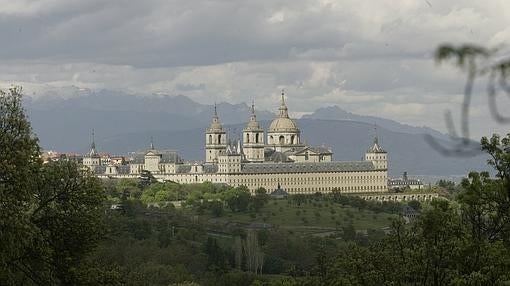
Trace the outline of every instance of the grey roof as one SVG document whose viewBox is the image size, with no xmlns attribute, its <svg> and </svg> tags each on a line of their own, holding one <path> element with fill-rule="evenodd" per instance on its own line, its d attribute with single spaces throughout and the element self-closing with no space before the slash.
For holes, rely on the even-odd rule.
<svg viewBox="0 0 510 286">
<path fill-rule="evenodd" d="M 176 173 L 184 174 L 186 173 L 190 173 L 192 165 L 188 164 L 184 164 L 180 165 L 176 165 Z M 218 170 L 218 166 L 214 164 L 204 164 L 203 167 L 203 172 L 206 173 L 216 173 Z"/>
<path fill-rule="evenodd" d="M 177 165 L 176 168 L 176 173 L 189 173 L 191 170 L 191 165 L 187 164 L 183 164 L 185 165 Z"/>
<path fill-rule="evenodd" d="M 304 152 L 304 151 L 309 150 L 315 153 L 322 154 L 332 154 L 332 151 L 326 147 L 324 146 L 320 146 L 312 147 L 309 146 L 305 147 L 292 151 L 293 154 L 298 154 Z"/>
<path fill-rule="evenodd" d="M 322 154 L 332 154 L 332 151 L 326 147 L 324 146 L 318 146 L 314 147 L 310 147 L 308 148 L 314 152 Z"/>
<path fill-rule="evenodd" d="M 182 163 L 182 160 L 176 151 L 166 150 L 161 151 L 153 150 L 148 150 L 150 151 L 137 152 L 131 155 L 129 159 L 130 163 L 137 164 L 144 164 L 145 156 L 146 152 L 152 151 L 160 155 L 161 157 L 160 163 Z"/>
<path fill-rule="evenodd" d="M 285 190 L 280 187 L 281 188 L 278 188 L 274 191 L 270 193 L 270 196 L 274 197 L 278 197 L 280 196 L 282 197 L 290 195 L 285 191 Z"/>
<path fill-rule="evenodd" d="M 181 163 L 182 161 L 182 160 L 177 153 L 178 152 L 172 151 L 165 151 L 161 153 L 162 157 L 160 163 Z"/>
<path fill-rule="evenodd" d="M 342 172 L 365 171 L 375 170 L 373 163 L 370 161 L 344 161 L 340 162 L 330 162 L 308 163 L 259 163 L 245 164 L 242 173 L 299 173 L 322 172 Z"/>
<path fill-rule="evenodd" d="M 218 166 L 215 164 L 207 164 L 203 165 L 204 174 L 205 173 L 216 173 L 218 170 Z"/>
<path fill-rule="evenodd" d="M 132 154 L 129 158 L 129 163 L 134 164 L 144 164 L 144 154 L 138 153 L 134 154 Z"/>
</svg>

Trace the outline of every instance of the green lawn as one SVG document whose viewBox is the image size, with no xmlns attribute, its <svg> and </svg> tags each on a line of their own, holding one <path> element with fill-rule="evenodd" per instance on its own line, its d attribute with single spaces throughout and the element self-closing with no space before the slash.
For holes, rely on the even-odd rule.
<svg viewBox="0 0 510 286">
<path fill-rule="evenodd" d="M 227 208 L 224 215 L 216 220 L 227 220 L 231 222 L 252 223 L 266 223 L 292 229 L 299 230 L 300 228 L 309 230 L 315 227 L 325 229 L 329 228 L 334 229 L 341 228 L 352 223 L 357 230 L 370 229 L 379 229 L 390 225 L 390 219 L 396 216 L 385 213 L 376 213 L 369 210 L 358 210 L 357 208 L 345 207 L 335 203 L 321 202 L 306 203 L 299 206 L 295 204 L 289 204 L 287 200 L 271 200 L 257 213 L 250 212 L 244 213 L 233 213 Z M 208 212 L 200 217 L 207 220 L 213 218 Z"/>
</svg>

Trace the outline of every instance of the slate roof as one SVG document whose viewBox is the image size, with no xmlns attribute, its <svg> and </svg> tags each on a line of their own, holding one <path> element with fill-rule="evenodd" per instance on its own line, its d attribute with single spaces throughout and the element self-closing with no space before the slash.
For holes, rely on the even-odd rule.
<svg viewBox="0 0 510 286">
<path fill-rule="evenodd" d="M 277 188 L 276 190 L 270 193 L 270 196 L 275 197 L 287 197 L 289 195 L 285 190 L 281 188 Z"/>
<path fill-rule="evenodd" d="M 204 174 L 205 173 L 216 173 L 218 170 L 218 165 L 214 164 L 206 164 L 208 165 L 203 165 Z"/>
<path fill-rule="evenodd" d="M 304 152 L 307 150 L 309 150 L 315 153 L 320 154 L 333 154 L 331 153 L 333 152 L 326 147 L 322 146 L 319 146 L 315 147 L 304 147 L 299 149 L 292 152 L 294 154 L 299 154 Z"/>
<path fill-rule="evenodd" d="M 190 173 L 192 165 L 187 164 L 184 164 L 180 165 L 176 165 L 176 173 L 182 174 L 189 173 Z M 203 168 L 204 173 L 216 173 L 218 170 L 218 166 L 214 164 L 205 164 L 204 163 Z"/>
<path fill-rule="evenodd" d="M 161 157 L 160 163 L 182 163 L 182 160 L 176 151 L 164 150 L 162 151 L 150 150 L 160 155 Z M 130 163 L 135 164 L 144 164 L 145 154 L 149 151 L 145 151 L 141 152 L 137 152 L 131 155 L 129 159 Z"/>
<path fill-rule="evenodd" d="M 176 173 L 189 173 L 191 170 L 191 165 L 176 165 Z"/>
<path fill-rule="evenodd" d="M 338 172 L 361 171 L 370 171 L 376 169 L 371 161 L 343 161 L 341 162 L 331 162 L 309 163 L 261 163 L 245 164 L 242 173 L 299 173 L 322 172 Z"/>
<path fill-rule="evenodd" d="M 317 153 L 324 154 L 332 154 L 332 151 L 326 147 L 324 146 L 317 146 L 315 147 L 309 147 L 309 149 Z"/>
</svg>

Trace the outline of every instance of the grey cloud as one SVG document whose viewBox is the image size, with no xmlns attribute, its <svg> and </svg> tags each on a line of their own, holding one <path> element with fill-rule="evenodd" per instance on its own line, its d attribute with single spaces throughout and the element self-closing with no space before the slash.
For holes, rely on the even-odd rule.
<svg viewBox="0 0 510 286">
<path fill-rule="evenodd" d="M 183 94 L 199 102 L 229 101 L 235 103 L 255 101 L 260 108 L 274 110 L 279 97 L 279 88 L 285 88 L 289 96 L 289 106 L 292 112 L 305 113 L 327 105 L 338 104 L 350 111 L 387 117 L 418 125 L 427 125 L 444 130 L 442 115 L 445 108 L 458 109 L 465 77 L 454 68 L 447 65 L 436 66 L 433 59 L 433 50 L 442 42 L 468 42 L 497 44 L 508 32 L 510 3 L 506 1 L 483 3 L 479 1 L 430 1 L 431 7 L 423 1 L 362 1 L 356 0 L 334 1 L 291 0 L 239 1 L 216 0 L 176 1 L 153 0 L 143 1 L 66 1 L 62 0 L 28 1 L 0 1 L 0 37 L 4 40 L 0 52 L 0 86 L 22 83 L 29 94 L 45 95 L 45 90 L 65 90 L 70 86 L 86 89 L 111 89 L 140 94 Z M 485 111 L 480 111 L 477 135 L 486 132 L 482 126 L 493 126 Z M 486 106 L 482 82 L 477 88 L 476 104 L 483 110 Z"/>
</svg>

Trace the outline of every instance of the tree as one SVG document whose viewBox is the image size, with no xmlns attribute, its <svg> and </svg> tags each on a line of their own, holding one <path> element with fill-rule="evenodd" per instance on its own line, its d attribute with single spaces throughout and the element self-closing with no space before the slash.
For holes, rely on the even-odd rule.
<svg viewBox="0 0 510 286">
<path fill-rule="evenodd" d="M 242 238 L 239 236 L 235 236 L 234 239 L 233 249 L 234 255 L 234 259 L 235 267 L 240 270 L 241 270 L 243 262 L 243 251 Z"/>
<path fill-rule="evenodd" d="M 437 181 L 436 185 L 442 188 L 449 190 L 449 191 L 454 190 L 455 186 L 455 182 L 449 180 L 439 179 L 441 180 Z"/>
<path fill-rule="evenodd" d="M 419 201 L 415 200 L 412 200 L 407 203 L 409 207 L 413 208 L 416 211 L 420 211 L 421 209 L 421 203 Z"/>
<path fill-rule="evenodd" d="M 146 170 L 142 170 L 138 180 L 138 184 L 139 188 L 143 189 L 149 186 L 153 183 L 157 182 L 157 181 L 150 171 Z"/>
<path fill-rule="evenodd" d="M 301 204 L 305 203 L 307 199 L 307 196 L 303 194 L 296 194 L 291 196 L 292 201 L 293 201 L 299 206 L 301 206 Z"/>
<path fill-rule="evenodd" d="M 493 214 L 500 222 L 500 236 L 504 238 L 506 244 L 510 246 L 510 133 L 505 137 L 501 139 L 499 135 L 495 134 L 489 139 L 484 136 L 481 140 L 482 151 L 483 149 L 491 156 L 487 163 L 497 171 L 496 176 L 500 180 L 490 182 L 492 191 L 497 193 L 492 194 L 489 202 L 494 205 L 492 216 Z"/>
<path fill-rule="evenodd" d="M 7 92 L 0 90 L 0 231 L 0 284 L 13 284 L 14 277 L 17 273 L 25 271 L 24 266 L 19 263 L 18 258 L 24 255 L 25 250 L 35 243 L 36 236 L 33 225 L 30 219 L 30 211 L 32 207 L 34 198 L 33 193 L 36 183 L 34 179 L 38 175 L 41 164 L 39 157 L 38 139 L 33 135 L 30 124 L 25 115 L 22 105 L 21 88 L 12 88 Z"/>
<path fill-rule="evenodd" d="M 350 240 L 352 241 L 356 239 L 356 231 L 354 225 L 351 223 L 344 227 L 343 228 L 343 239 L 346 240 Z"/>
<path fill-rule="evenodd" d="M 208 207 L 211 211 L 211 212 L 215 217 L 219 217 L 223 216 L 224 210 L 223 202 L 216 200 L 215 200 L 208 203 Z"/>
<path fill-rule="evenodd" d="M 208 236 L 207 241 L 205 247 L 205 253 L 207 254 L 208 260 L 208 267 L 214 270 L 218 270 L 225 269 L 227 265 L 226 264 L 226 259 L 225 254 L 223 250 L 218 244 L 216 239 L 209 237 Z"/>
<path fill-rule="evenodd" d="M 255 273 L 262 273 L 262 269 L 264 262 L 264 254 L 260 248 L 258 241 L 257 234 L 253 231 L 249 231 L 244 244 L 244 248 L 246 256 L 246 262 L 248 270 L 252 271 Z"/>
<path fill-rule="evenodd" d="M 54 277 L 56 283 L 67 285 L 79 284 L 82 273 L 86 272 L 84 260 L 102 238 L 104 232 L 102 203 L 105 198 L 100 182 L 87 170 L 80 169 L 76 163 L 68 161 L 50 162 L 43 166 L 39 185 L 35 193 L 35 203 L 31 215 L 31 219 L 37 230 L 37 236 L 40 244 L 44 245 L 44 251 L 39 251 L 38 246 L 31 251 L 31 264 L 36 263 L 30 266 L 32 272 L 41 271 L 45 268 L 49 277 Z"/>
<path fill-rule="evenodd" d="M 24 113 L 22 106 L 21 88 L 11 88 L 8 93 L 0 91 L 0 243 L 0 284 L 25 284 L 54 285 L 63 284 L 67 285 L 84 283 L 91 280 L 85 274 L 90 264 L 86 263 L 86 259 L 101 237 L 103 227 L 101 222 L 102 218 L 104 193 L 98 180 L 90 173 L 79 168 L 75 163 L 63 161 L 42 165 L 39 159 L 40 152 L 37 140 Z M 98 280 L 101 275 L 94 271 Z"/>
<path fill-rule="evenodd" d="M 269 196 L 264 188 L 260 187 L 262 188 L 258 188 L 255 192 L 255 196 L 253 196 L 252 200 L 253 204 L 253 208 L 257 213 L 269 200 Z"/>
<path fill-rule="evenodd" d="M 249 203 L 251 199 L 251 196 L 247 188 L 242 186 L 236 188 L 232 188 L 228 190 L 223 193 L 224 199 L 230 209 L 234 212 L 245 212 L 248 208 Z"/>
</svg>

